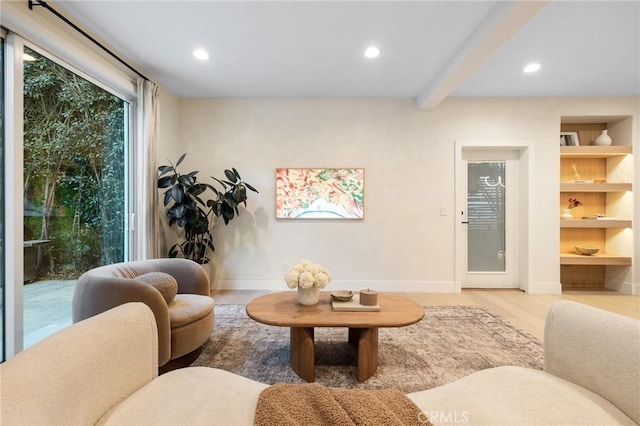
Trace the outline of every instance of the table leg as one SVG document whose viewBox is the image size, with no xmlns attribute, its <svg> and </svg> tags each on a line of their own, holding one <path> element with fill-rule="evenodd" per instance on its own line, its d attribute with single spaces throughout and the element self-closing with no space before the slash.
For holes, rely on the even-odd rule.
<svg viewBox="0 0 640 426">
<path fill-rule="evenodd" d="M 314 337 L 314 327 L 290 327 L 290 363 L 292 368 L 297 375 L 308 382 L 315 382 Z"/>
<path fill-rule="evenodd" d="M 361 329 L 361 331 L 359 336 L 357 350 L 358 350 L 357 367 L 357 380 L 360 382 L 364 382 L 374 375 L 377 369 L 378 357 L 378 328 L 374 327 Z"/>
</svg>

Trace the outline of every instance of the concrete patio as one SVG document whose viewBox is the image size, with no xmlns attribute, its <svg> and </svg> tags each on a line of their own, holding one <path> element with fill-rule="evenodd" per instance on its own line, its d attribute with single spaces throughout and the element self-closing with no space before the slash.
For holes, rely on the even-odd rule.
<svg viewBox="0 0 640 426">
<path fill-rule="evenodd" d="M 72 314 L 71 306 L 76 280 L 47 280 L 33 282 L 29 284 L 25 284 L 23 288 L 24 294 L 24 349 L 47 336 L 67 326 L 72 324 Z"/>
</svg>

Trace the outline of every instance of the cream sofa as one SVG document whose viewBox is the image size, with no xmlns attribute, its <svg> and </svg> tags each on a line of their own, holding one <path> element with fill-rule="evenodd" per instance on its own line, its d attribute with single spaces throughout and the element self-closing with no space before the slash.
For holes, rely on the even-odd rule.
<svg viewBox="0 0 640 426">
<path fill-rule="evenodd" d="M 252 425 L 257 397 L 266 385 L 217 369 L 201 367 L 186 368 L 157 376 L 157 336 L 155 319 L 148 307 L 141 303 L 129 303 L 73 325 L 26 350 L 0 366 L 0 424 L 5 425 L 79 425 L 106 424 L 129 425 Z M 502 367 L 485 370 L 441 387 L 408 395 L 435 424 L 546 425 L 586 425 L 637 424 L 640 420 L 640 327 L 638 321 L 563 300 L 553 305 L 546 322 L 544 371 L 513 367 Z"/>
</svg>

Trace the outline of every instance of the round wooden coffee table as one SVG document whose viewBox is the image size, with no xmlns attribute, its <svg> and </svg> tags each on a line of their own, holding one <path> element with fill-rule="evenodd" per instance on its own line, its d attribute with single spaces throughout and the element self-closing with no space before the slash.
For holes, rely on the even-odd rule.
<svg viewBox="0 0 640 426">
<path fill-rule="evenodd" d="M 267 325 L 290 327 L 290 364 L 295 373 L 308 382 L 313 382 L 315 378 L 314 327 L 348 327 L 348 342 L 357 347 L 357 380 L 362 383 L 372 376 L 377 368 L 378 336 L 378 327 L 399 327 L 414 324 L 424 317 L 424 308 L 408 298 L 397 295 L 383 293 L 378 295 L 379 312 L 337 312 L 332 310 L 330 294 L 322 292 L 318 305 L 310 306 L 303 306 L 297 303 L 296 292 L 279 292 L 258 297 L 246 305 L 247 315 L 254 320 Z"/>
</svg>

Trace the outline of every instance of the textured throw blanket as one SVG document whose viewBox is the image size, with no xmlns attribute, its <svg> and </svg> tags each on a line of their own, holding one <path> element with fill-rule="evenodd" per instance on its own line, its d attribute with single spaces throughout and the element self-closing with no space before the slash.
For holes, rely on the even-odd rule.
<svg viewBox="0 0 640 426">
<path fill-rule="evenodd" d="M 278 384 L 268 387 L 260 394 L 255 413 L 255 426 L 293 425 L 341 425 L 427 425 L 432 425 L 426 419 L 425 414 L 402 392 L 395 390 L 374 390 L 346 389 L 327 387 L 313 383 L 308 384 Z"/>
</svg>

